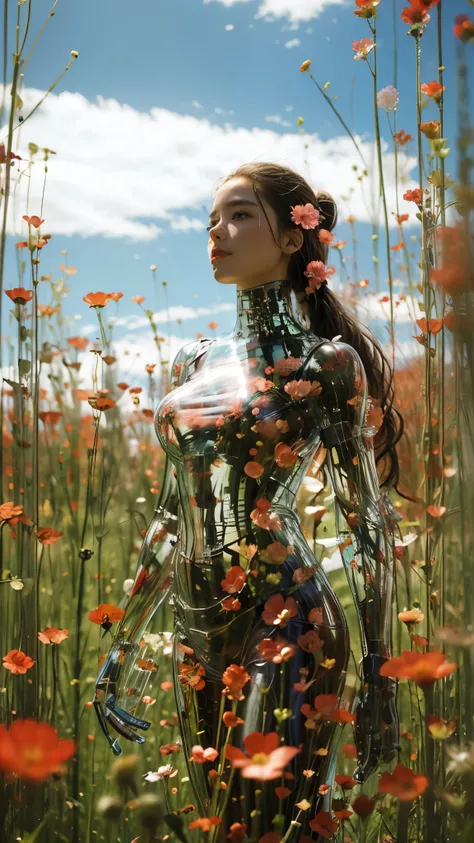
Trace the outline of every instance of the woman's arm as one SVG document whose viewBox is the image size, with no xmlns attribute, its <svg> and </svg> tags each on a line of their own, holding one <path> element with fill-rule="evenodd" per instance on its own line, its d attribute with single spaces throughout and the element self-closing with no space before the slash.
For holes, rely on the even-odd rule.
<svg viewBox="0 0 474 843">
<path fill-rule="evenodd" d="M 380 665 L 390 656 L 393 589 L 394 579 L 394 532 L 396 523 L 379 486 L 373 447 L 374 428 L 366 427 L 368 411 L 366 376 L 360 357 L 351 346 L 338 342 L 324 342 L 315 349 L 305 376 L 320 383 L 319 403 L 315 411 L 320 415 L 323 442 L 328 450 L 327 465 L 336 500 L 336 525 L 344 566 L 357 611 L 361 641 L 363 682 L 357 708 L 356 739 L 359 761 L 358 773 L 361 780 L 376 768 L 381 757 L 391 757 L 398 742 L 398 730 L 395 701 L 395 684 L 378 676 Z"/>
<path fill-rule="evenodd" d="M 106 720 L 125 738 L 141 744 L 144 740 L 136 730 L 149 728 L 149 722 L 136 717 L 134 713 L 140 701 L 144 687 L 149 679 L 151 665 L 144 665 L 150 654 L 141 645 L 143 636 L 153 617 L 169 592 L 173 554 L 177 539 L 179 500 L 175 468 L 167 455 L 163 481 L 154 515 L 150 523 L 140 551 L 134 583 L 125 607 L 125 612 L 97 681 L 94 703 L 101 726 L 114 752 L 119 755 L 121 750 L 117 740 L 109 734 Z M 174 360 L 171 373 L 172 389 L 183 384 L 205 347 L 204 343 L 193 343 L 183 347 Z M 153 662 L 152 670 L 159 669 Z"/>
</svg>

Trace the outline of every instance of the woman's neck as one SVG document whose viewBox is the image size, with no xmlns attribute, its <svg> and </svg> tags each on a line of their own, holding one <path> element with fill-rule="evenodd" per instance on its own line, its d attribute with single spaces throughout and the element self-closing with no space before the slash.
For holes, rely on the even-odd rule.
<svg viewBox="0 0 474 843">
<path fill-rule="evenodd" d="M 270 282 L 245 290 L 237 289 L 237 318 L 234 329 L 234 335 L 239 338 L 245 338 L 251 336 L 285 336 L 301 334 L 302 326 L 296 319 L 293 313 L 288 282 L 283 280 Z"/>
</svg>

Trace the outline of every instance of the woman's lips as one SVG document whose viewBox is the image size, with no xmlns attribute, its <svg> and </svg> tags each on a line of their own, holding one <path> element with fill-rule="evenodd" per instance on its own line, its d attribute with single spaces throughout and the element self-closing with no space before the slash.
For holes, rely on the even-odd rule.
<svg viewBox="0 0 474 843">
<path fill-rule="evenodd" d="M 228 256 L 230 256 L 226 253 L 217 253 L 212 255 L 211 256 L 211 262 L 213 262 L 217 260 L 219 260 Z"/>
</svg>

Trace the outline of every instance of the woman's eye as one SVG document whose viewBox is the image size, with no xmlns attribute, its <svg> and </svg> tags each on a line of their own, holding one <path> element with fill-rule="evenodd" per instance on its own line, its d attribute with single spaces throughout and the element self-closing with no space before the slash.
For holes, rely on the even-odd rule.
<svg viewBox="0 0 474 843">
<path fill-rule="evenodd" d="M 249 215 L 245 212 L 239 211 L 235 211 L 232 217 L 232 219 L 234 218 L 236 214 L 247 216 Z M 208 231 L 210 231 L 210 229 L 214 227 L 215 223 L 213 223 L 206 227 L 207 232 Z"/>
</svg>

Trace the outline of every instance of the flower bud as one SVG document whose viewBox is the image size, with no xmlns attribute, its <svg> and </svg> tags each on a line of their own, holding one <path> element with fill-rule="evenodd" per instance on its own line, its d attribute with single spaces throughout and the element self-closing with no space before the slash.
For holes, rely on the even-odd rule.
<svg viewBox="0 0 474 843">
<path fill-rule="evenodd" d="M 120 788 L 125 788 L 129 787 L 136 796 L 138 792 L 136 781 L 137 768 L 139 764 L 139 756 L 135 754 L 132 754 L 116 759 L 112 765 L 111 770 L 112 777 Z"/>
<path fill-rule="evenodd" d="M 118 797 L 110 795 L 102 795 L 97 803 L 96 808 L 97 813 L 103 816 L 107 820 L 115 821 L 119 819 L 122 812 L 123 806 L 122 802 Z"/>
<path fill-rule="evenodd" d="M 300 72 L 304 72 L 308 70 L 311 64 L 311 60 L 307 60 L 303 62 L 300 67 Z"/>
<path fill-rule="evenodd" d="M 155 835 L 159 827 L 163 814 L 161 801 L 157 795 L 152 793 L 146 793 L 135 800 L 135 809 L 142 826 Z"/>
</svg>

